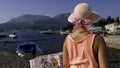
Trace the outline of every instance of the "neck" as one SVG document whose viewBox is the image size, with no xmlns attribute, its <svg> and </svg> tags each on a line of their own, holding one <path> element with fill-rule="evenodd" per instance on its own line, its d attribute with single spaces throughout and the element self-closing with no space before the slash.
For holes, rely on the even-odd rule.
<svg viewBox="0 0 120 68">
<path fill-rule="evenodd" d="M 79 29 L 75 31 L 75 33 L 78 32 L 76 33 L 85 34 L 89 34 L 90 33 L 87 29 L 80 27 Z"/>
<path fill-rule="evenodd" d="M 78 30 L 80 33 L 84 32 L 88 32 L 88 30 L 84 27 L 81 26 Z"/>
</svg>

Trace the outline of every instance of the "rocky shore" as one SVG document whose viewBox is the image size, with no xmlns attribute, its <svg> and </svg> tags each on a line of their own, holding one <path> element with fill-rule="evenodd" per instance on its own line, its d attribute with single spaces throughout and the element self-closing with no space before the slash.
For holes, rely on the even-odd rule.
<svg viewBox="0 0 120 68">
<path fill-rule="evenodd" d="M 29 61 L 20 57 L 17 56 L 17 55 L 6 52 L 0 52 L 0 68 L 30 68 Z"/>
</svg>

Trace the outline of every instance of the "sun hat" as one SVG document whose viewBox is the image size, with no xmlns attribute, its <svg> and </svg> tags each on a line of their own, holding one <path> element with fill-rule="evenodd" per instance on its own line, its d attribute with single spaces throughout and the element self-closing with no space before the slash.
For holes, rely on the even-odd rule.
<svg viewBox="0 0 120 68">
<path fill-rule="evenodd" d="M 86 3 L 79 3 L 79 4 L 75 6 L 73 14 L 72 12 L 68 18 L 68 21 L 76 25 L 75 28 L 76 30 L 77 25 L 80 24 L 81 21 L 84 21 L 84 23 L 83 23 L 87 29 L 88 25 L 89 25 L 96 22 L 100 19 L 100 16 L 98 15 L 99 14 L 94 11 L 93 12 L 91 6 Z"/>
</svg>

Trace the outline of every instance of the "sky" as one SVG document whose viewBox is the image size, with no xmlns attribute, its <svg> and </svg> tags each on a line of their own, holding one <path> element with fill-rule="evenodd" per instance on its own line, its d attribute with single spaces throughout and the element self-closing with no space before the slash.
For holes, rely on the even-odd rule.
<svg viewBox="0 0 120 68">
<path fill-rule="evenodd" d="M 110 15 L 114 18 L 118 16 L 120 16 L 120 0 L 0 0 L 0 23 L 3 23 L 8 21 L 13 18 L 26 14 L 40 15 L 44 15 L 53 16 L 57 15 L 61 13 L 65 13 L 69 12 L 72 13 L 75 6 L 80 3 L 87 3 L 92 7 L 93 11 L 97 12 L 97 14 L 98 12 L 100 16 L 104 18 L 108 17 Z"/>
</svg>

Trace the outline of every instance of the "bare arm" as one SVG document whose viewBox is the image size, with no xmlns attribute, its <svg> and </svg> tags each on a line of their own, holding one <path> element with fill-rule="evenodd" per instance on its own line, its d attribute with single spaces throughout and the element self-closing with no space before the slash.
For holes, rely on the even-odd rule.
<svg viewBox="0 0 120 68">
<path fill-rule="evenodd" d="M 107 51 L 107 47 L 105 42 L 103 38 L 104 37 L 98 36 L 97 35 L 96 41 L 97 39 L 98 47 L 98 59 L 100 68 L 110 68 L 110 64 L 108 55 Z"/>
<path fill-rule="evenodd" d="M 66 39 L 63 46 L 63 64 L 64 68 L 69 68 L 69 63 L 68 54 L 66 46 Z"/>
</svg>

